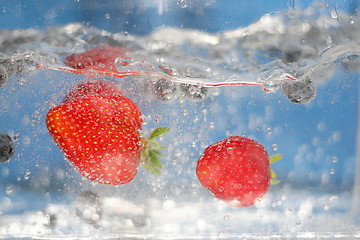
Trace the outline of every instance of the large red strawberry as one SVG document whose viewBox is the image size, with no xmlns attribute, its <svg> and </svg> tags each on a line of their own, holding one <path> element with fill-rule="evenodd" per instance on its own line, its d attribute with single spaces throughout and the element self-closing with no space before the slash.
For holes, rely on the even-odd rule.
<svg viewBox="0 0 360 240">
<path fill-rule="evenodd" d="M 147 169 L 155 173 L 159 173 L 161 165 L 157 157 L 161 148 L 156 142 L 154 138 L 159 135 L 169 130 L 168 128 L 160 128 L 155 130 L 148 139 L 144 139 L 140 134 L 142 121 L 141 112 L 138 106 L 128 98 L 116 93 L 111 94 L 107 91 L 103 92 L 99 91 L 95 94 L 91 91 L 84 91 L 88 94 L 79 94 L 75 97 L 67 98 L 68 100 L 50 110 L 47 115 L 46 122 L 49 132 L 59 147 L 63 152 L 67 158 L 83 176 L 93 181 L 113 185 L 126 183 L 132 180 L 136 175 L 140 161 L 142 161 Z"/>
<path fill-rule="evenodd" d="M 268 190 L 271 179 L 276 177 L 276 176 L 269 166 L 269 162 L 275 162 L 281 158 L 281 154 L 274 154 L 270 160 L 268 154 L 260 143 L 245 137 L 232 136 L 209 146 L 204 152 L 197 163 L 196 174 L 202 185 L 210 190 L 214 194 L 216 198 L 223 200 L 233 206 L 240 207 L 246 207 L 252 205 L 264 195 Z M 274 178 L 273 182 L 277 182 Z"/>
</svg>

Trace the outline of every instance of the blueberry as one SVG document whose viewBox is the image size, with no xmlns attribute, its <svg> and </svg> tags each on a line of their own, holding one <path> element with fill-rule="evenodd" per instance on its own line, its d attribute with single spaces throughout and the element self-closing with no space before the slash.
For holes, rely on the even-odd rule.
<svg viewBox="0 0 360 240">
<path fill-rule="evenodd" d="M 0 88 L 6 84 L 8 79 L 8 75 L 6 70 L 5 67 L 0 65 Z"/>
<path fill-rule="evenodd" d="M 300 81 L 296 81 L 288 80 L 290 81 L 285 81 L 282 86 L 282 90 L 285 95 L 291 102 L 299 104 L 303 104 L 308 103 L 315 98 L 316 94 L 316 86 L 311 82 L 309 78 L 304 79 L 306 80 Z"/>
<path fill-rule="evenodd" d="M 176 91 L 177 88 L 175 83 L 168 80 L 162 79 L 160 79 L 156 81 L 152 88 L 155 96 L 159 99 L 164 101 L 173 99 L 175 97 Z"/>
<path fill-rule="evenodd" d="M 184 96 L 195 100 L 201 100 L 207 97 L 208 89 L 204 87 L 199 86 L 190 84 L 182 84 L 181 83 L 180 88 Z"/>
<path fill-rule="evenodd" d="M 13 141 L 10 136 L 5 133 L 0 133 L 0 163 L 4 163 L 7 162 L 14 156 L 15 152 L 15 145 Z"/>
<path fill-rule="evenodd" d="M 96 194 L 90 191 L 83 191 L 77 198 L 75 204 L 76 215 L 83 221 L 86 223 L 95 225 L 96 227 L 98 220 L 99 222 L 102 217 L 103 211 L 103 205 L 100 197 Z"/>
<path fill-rule="evenodd" d="M 291 63 L 298 62 L 300 59 L 302 55 L 302 52 L 299 50 L 294 49 L 292 50 L 288 50 L 283 52 L 282 59 L 284 63 Z"/>
</svg>

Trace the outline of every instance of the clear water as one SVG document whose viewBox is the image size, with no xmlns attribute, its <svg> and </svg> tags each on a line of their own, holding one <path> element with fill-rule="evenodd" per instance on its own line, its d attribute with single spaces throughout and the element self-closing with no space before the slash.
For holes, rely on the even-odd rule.
<svg viewBox="0 0 360 240">
<path fill-rule="evenodd" d="M 357 149 L 359 43 L 360 27 L 356 11 L 352 13 L 342 11 L 332 4 L 317 1 L 308 7 L 284 9 L 264 16 L 246 27 L 213 32 L 167 26 L 162 26 L 144 35 L 137 35 L 126 32 L 115 33 L 81 23 L 53 26 L 43 29 L 32 28 L 18 30 L 0 29 L 0 62 L 9 79 L 0 89 L 0 130 L 10 135 L 16 143 L 16 156 L 0 167 L 0 235 L 22 237 L 76 237 L 180 239 L 218 238 L 279 238 L 283 237 L 316 238 L 348 238 L 359 237 L 359 185 Z M 49 135 L 44 120 L 46 114 L 51 107 L 60 103 L 70 89 L 78 83 L 90 77 L 109 79 L 120 85 L 127 95 L 139 105 L 145 118 L 143 129 L 145 136 L 157 126 L 169 126 L 172 130 L 162 137 L 161 144 L 169 146 L 162 161 L 164 166 L 162 177 L 152 176 L 141 167 L 135 179 L 124 186 L 107 186 L 93 183 L 81 177 L 66 160 Z M 270 154 L 282 153 L 284 159 L 272 165 L 281 183 L 272 186 L 261 202 L 250 208 L 233 208 L 215 199 L 198 181 L 195 173 L 196 161 L 207 146 L 230 135 L 246 136 L 261 142 Z M 140 77 L 114 77 L 90 74 L 84 75 L 71 73 L 64 63 L 66 57 L 104 44 L 130 49 L 127 60 L 119 57 L 117 69 L 120 73 L 137 71 L 144 74 Z M 178 1 L 179 7 L 192 9 L 190 3 L 210 5 L 216 1 Z M 164 90 L 160 96 L 154 85 Z M 130 62 L 125 68 L 123 61 Z"/>
</svg>

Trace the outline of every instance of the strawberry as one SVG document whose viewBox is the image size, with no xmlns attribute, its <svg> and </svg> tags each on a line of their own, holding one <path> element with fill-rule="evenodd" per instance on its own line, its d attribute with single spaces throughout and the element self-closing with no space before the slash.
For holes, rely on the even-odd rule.
<svg viewBox="0 0 360 240">
<path fill-rule="evenodd" d="M 155 173 L 160 173 L 161 164 L 157 157 L 161 155 L 159 151 L 162 147 L 158 145 L 154 138 L 169 130 L 168 128 L 157 128 L 147 140 L 141 136 L 142 124 L 141 112 L 138 106 L 128 98 L 115 92 L 111 93 L 107 91 L 92 91 L 94 86 L 92 82 L 85 91 L 78 91 L 79 87 L 71 91 L 66 101 L 50 110 L 46 117 L 46 123 L 50 134 L 67 158 L 83 176 L 93 181 L 105 184 L 115 185 L 128 183 L 134 178 L 137 172 L 140 160 L 146 168 Z"/>
<path fill-rule="evenodd" d="M 92 49 L 80 54 L 73 54 L 67 57 L 66 58 L 65 65 L 71 67 L 75 69 L 92 69 L 96 70 L 99 69 L 103 69 L 111 71 L 116 71 L 116 67 L 115 62 L 116 58 L 125 56 L 126 52 L 125 49 L 112 47 L 106 45 L 104 46 L 100 46 L 96 48 Z"/>
<path fill-rule="evenodd" d="M 210 190 L 214 194 L 216 198 L 220 199 L 235 207 L 246 207 L 250 206 L 263 197 L 269 188 L 270 182 L 276 183 L 278 181 L 274 179 L 276 175 L 269 166 L 269 164 L 281 159 L 281 154 L 276 154 L 270 158 L 264 147 L 260 143 L 245 137 L 232 136 L 211 145 L 206 149 L 197 162 L 196 173 L 199 180 L 202 185 Z"/>
</svg>

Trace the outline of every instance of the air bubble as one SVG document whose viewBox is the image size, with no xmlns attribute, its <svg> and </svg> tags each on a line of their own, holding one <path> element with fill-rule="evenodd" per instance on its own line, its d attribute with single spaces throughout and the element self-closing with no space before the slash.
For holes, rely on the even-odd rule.
<svg viewBox="0 0 360 240">
<path fill-rule="evenodd" d="M 338 159 L 335 155 L 333 158 L 332 156 L 332 161 L 333 163 L 337 163 L 338 161 Z"/>
<path fill-rule="evenodd" d="M 272 148 L 275 152 L 276 150 L 277 152 L 278 146 L 277 144 L 273 144 L 272 147 Z"/>
<path fill-rule="evenodd" d="M 148 121 L 146 116 L 145 115 L 141 115 L 140 118 L 141 118 L 143 122 L 142 121 L 142 125 L 147 125 Z"/>
<path fill-rule="evenodd" d="M 108 12 L 106 15 L 105 13 L 105 18 L 108 19 L 110 19 L 110 14 Z"/>
<path fill-rule="evenodd" d="M 25 85 L 26 83 L 26 79 L 24 78 L 19 78 L 18 80 L 18 84 L 21 85 Z"/>
<path fill-rule="evenodd" d="M 187 116 L 189 112 L 187 109 L 185 109 L 181 111 L 182 115 Z"/>
<path fill-rule="evenodd" d="M 229 221 L 230 220 L 230 216 L 229 215 L 225 215 L 224 217 L 224 221 Z"/>
<path fill-rule="evenodd" d="M 6 194 L 8 194 L 8 195 L 12 193 L 13 191 L 13 187 L 7 187 L 6 190 Z"/>
<path fill-rule="evenodd" d="M 229 154 L 233 154 L 233 149 L 234 148 L 230 147 L 228 149 L 227 147 L 227 151 Z"/>
<path fill-rule="evenodd" d="M 333 168 L 331 168 L 329 172 L 331 173 L 329 174 L 333 174 L 331 175 L 335 174 L 335 169 Z"/>
<path fill-rule="evenodd" d="M 19 140 L 20 136 L 20 134 L 15 134 L 13 137 L 13 139 L 15 142 Z"/>
<path fill-rule="evenodd" d="M 271 128 L 267 128 L 266 132 L 268 135 L 272 134 L 272 129 Z"/>
</svg>

